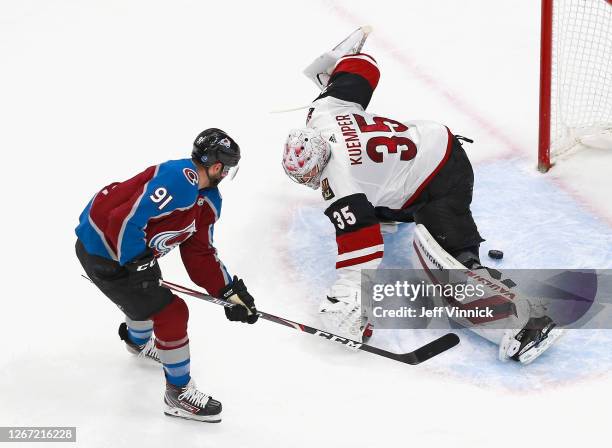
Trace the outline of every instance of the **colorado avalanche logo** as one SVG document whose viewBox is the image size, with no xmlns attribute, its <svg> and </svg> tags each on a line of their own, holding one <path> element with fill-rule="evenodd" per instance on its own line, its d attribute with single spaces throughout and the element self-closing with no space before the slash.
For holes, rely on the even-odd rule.
<svg viewBox="0 0 612 448">
<path fill-rule="evenodd" d="M 155 235 L 150 239 L 149 246 L 154 249 L 159 256 L 162 256 L 188 239 L 192 234 L 196 232 L 195 219 L 189 226 L 182 230 L 176 231 L 169 231 L 161 232 Z"/>
<path fill-rule="evenodd" d="M 189 168 L 185 168 L 184 167 L 183 172 L 189 183 L 193 185 L 197 185 L 199 180 L 197 173 L 193 170 Z"/>
</svg>

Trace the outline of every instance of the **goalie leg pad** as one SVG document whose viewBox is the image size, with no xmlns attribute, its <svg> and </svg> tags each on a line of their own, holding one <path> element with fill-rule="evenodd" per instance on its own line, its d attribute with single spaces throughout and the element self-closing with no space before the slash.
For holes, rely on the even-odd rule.
<svg viewBox="0 0 612 448">
<path fill-rule="evenodd" d="M 513 291 L 512 287 L 516 285 L 508 279 L 502 280 L 502 273 L 488 268 L 474 269 L 468 269 L 461 263 L 442 248 L 424 225 L 418 224 L 415 229 L 414 244 L 414 266 L 419 266 L 434 275 L 439 272 L 455 270 L 469 274 L 472 280 L 483 283 L 488 296 L 497 300 L 502 299 L 506 302 L 509 310 L 515 310 L 503 319 L 492 321 L 490 325 L 483 323 L 479 325 L 467 325 L 471 331 L 499 346 L 503 346 L 499 351 L 502 361 L 513 355 L 506 356 L 512 337 L 520 331 L 511 329 L 509 337 L 504 328 L 519 329 L 526 327 L 530 317 L 531 311 L 527 298 Z M 534 354 L 544 350 L 550 343 L 546 342 L 542 348 L 537 350 Z M 469 250 L 466 259 L 472 260 L 476 254 L 469 255 Z M 555 337 L 557 330 L 550 337 Z M 466 322 L 456 321 L 461 324 Z"/>
</svg>

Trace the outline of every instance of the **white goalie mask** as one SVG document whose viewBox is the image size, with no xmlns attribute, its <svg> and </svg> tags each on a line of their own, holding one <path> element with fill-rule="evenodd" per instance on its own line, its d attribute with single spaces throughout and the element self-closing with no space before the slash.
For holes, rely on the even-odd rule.
<svg viewBox="0 0 612 448">
<path fill-rule="evenodd" d="M 282 162 L 285 173 L 293 180 L 297 183 L 306 185 L 316 190 L 320 187 L 321 174 L 330 158 L 331 154 L 331 149 L 329 144 L 316 129 L 309 128 L 293 129 L 288 135 L 284 149 Z"/>
</svg>

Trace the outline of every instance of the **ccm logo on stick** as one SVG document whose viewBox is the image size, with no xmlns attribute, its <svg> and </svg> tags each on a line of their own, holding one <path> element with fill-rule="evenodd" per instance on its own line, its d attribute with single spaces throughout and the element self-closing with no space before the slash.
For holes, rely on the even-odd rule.
<svg viewBox="0 0 612 448">
<path fill-rule="evenodd" d="M 335 341 L 347 346 L 351 348 L 358 349 L 363 345 L 361 344 L 338 336 L 332 335 L 332 334 L 320 331 L 317 331 L 313 334 L 320 336 L 321 336 L 331 341 Z"/>
</svg>

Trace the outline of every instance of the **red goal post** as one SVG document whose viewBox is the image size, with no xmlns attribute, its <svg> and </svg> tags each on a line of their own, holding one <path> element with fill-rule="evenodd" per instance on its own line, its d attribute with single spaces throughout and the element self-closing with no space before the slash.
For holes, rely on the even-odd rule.
<svg viewBox="0 0 612 448">
<path fill-rule="evenodd" d="M 541 0 L 540 96 L 539 113 L 539 144 L 538 169 L 544 173 L 551 167 L 555 159 L 579 145 L 590 145 L 594 140 L 597 146 L 609 146 L 612 150 L 612 0 Z"/>
</svg>

